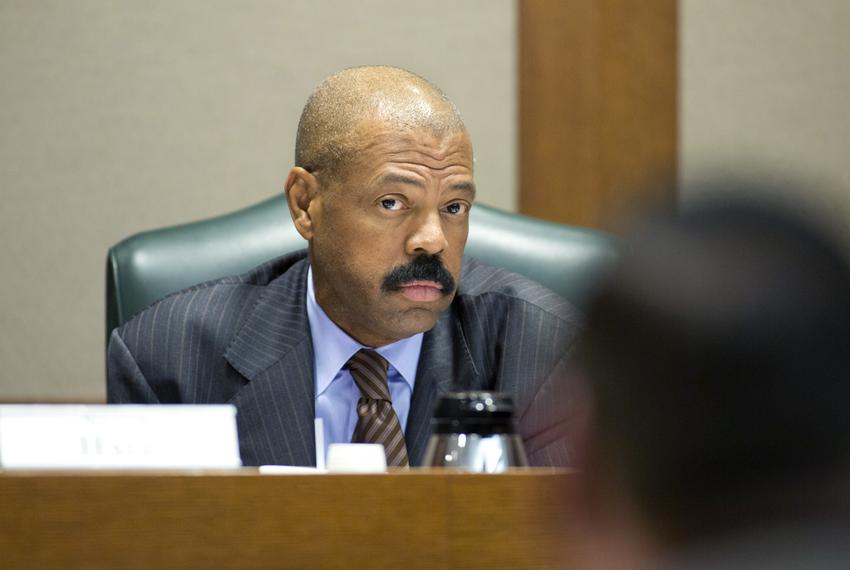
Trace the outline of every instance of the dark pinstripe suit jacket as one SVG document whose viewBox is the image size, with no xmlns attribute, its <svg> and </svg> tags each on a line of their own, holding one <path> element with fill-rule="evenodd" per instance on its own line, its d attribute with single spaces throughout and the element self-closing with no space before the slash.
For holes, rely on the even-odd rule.
<svg viewBox="0 0 850 570">
<path fill-rule="evenodd" d="M 306 311 L 307 252 L 302 251 L 270 261 L 248 273 L 201 284 L 162 299 L 114 331 L 109 342 L 107 392 L 111 403 L 231 403 L 237 406 L 241 456 L 246 465 L 268 464 L 315 465 L 313 349 Z M 562 436 L 573 404 L 563 365 L 577 328 L 577 313 L 558 296 L 521 276 L 466 258 L 457 297 L 432 330 L 425 333 L 405 436 L 412 465 L 420 465 L 429 434 L 430 415 L 436 394 L 455 389 L 483 389 L 507 391 L 514 395 L 519 429 L 533 465 L 568 465 L 568 447 Z"/>
</svg>

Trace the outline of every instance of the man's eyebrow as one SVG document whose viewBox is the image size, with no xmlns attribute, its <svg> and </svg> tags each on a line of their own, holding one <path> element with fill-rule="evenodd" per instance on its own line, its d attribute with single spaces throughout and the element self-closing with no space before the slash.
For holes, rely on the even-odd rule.
<svg viewBox="0 0 850 570">
<path fill-rule="evenodd" d="M 416 178 L 396 173 L 389 173 L 380 177 L 378 181 L 378 185 L 395 184 L 404 184 L 413 185 L 423 189 L 425 188 L 425 183 Z"/>
<path fill-rule="evenodd" d="M 465 181 L 461 182 L 458 182 L 451 185 L 451 189 L 454 190 L 464 191 L 470 193 L 474 199 L 476 192 L 476 188 L 475 184 L 471 181 Z"/>
<path fill-rule="evenodd" d="M 378 185 L 395 184 L 406 184 L 415 186 L 420 188 L 425 189 L 425 183 L 420 179 L 402 174 L 396 173 L 387 173 L 378 179 Z M 474 197 L 476 193 L 476 185 L 471 181 L 461 181 L 450 185 L 451 190 L 468 192 Z"/>
</svg>

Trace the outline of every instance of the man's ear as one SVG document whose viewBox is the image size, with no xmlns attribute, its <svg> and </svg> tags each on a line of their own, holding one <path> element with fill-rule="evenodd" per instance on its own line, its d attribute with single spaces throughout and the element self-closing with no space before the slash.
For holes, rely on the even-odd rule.
<svg viewBox="0 0 850 570">
<path fill-rule="evenodd" d="M 314 202 L 319 198 L 318 187 L 318 182 L 315 176 L 303 168 L 295 166 L 291 169 L 286 180 L 285 189 L 288 206 L 292 219 L 299 234 L 308 241 L 312 238 L 314 230 L 314 215 L 318 213 L 318 204 Z"/>
</svg>

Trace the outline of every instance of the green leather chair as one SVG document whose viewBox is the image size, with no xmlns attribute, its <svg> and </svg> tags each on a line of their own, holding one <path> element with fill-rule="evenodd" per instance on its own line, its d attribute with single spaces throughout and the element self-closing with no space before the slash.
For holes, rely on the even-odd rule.
<svg viewBox="0 0 850 570">
<path fill-rule="evenodd" d="M 291 251 L 306 247 L 306 243 L 294 229 L 284 197 L 279 195 L 239 211 L 202 221 L 139 233 L 116 244 L 108 252 L 106 272 L 106 338 L 119 325 L 160 298 L 196 283 L 244 272 L 263 262 Z M 595 281 L 617 255 L 617 243 L 614 237 L 599 231 L 557 224 L 506 212 L 477 203 L 471 211 L 470 232 L 465 252 L 493 266 L 499 266 L 527 276 L 557 292 L 580 307 Z"/>
</svg>

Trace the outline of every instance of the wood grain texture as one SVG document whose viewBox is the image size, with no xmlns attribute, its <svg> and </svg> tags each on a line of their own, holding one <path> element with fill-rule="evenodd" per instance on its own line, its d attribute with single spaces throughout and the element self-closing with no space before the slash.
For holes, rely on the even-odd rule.
<svg viewBox="0 0 850 570">
<path fill-rule="evenodd" d="M 642 2 L 635 0 L 521 0 L 519 4 L 520 209 L 523 213 L 564 223 L 612 229 L 613 215 L 628 207 L 656 203 L 671 204 L 675 199 L 674 185 L 677 161 L 677 103 L 678 97 L 677 0 Z"/>
<path fill-rule="evenodd" d="M 453 568 L 564 568 L 569 555 L 574 555 L 568 537 L 577 536 L 566 514 L 568 486 L 563 477 L 553 473 L 549 475 L 542 474 L 521 476 L 496 477 L 484 475 L 469 475 L 451 480 L 448 491 L 448 503 L 452 506 L 449 521 L 449 549 L 448 558 Z"/>
<path fill-rule="evenodd" d="M 427 568 L 558 567 L 562 560 L 565 510 L 559 508 L 571 479 L 567 472 L 532 470 L 496 476 L 472 475 L 423 471 L 388 475 L 262 476 L 249 472 L 222 474 L 62 474 L 28 473 L 0 475 L 0 550 L 3 568 Z"/>
</svg>

